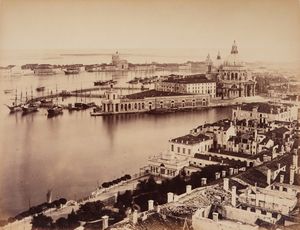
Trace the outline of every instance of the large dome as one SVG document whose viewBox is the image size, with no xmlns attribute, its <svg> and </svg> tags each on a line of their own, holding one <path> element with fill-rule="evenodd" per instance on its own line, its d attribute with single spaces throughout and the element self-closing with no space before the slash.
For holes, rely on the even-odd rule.
<svg viewBox="0 0 300 230">
<path fill-rule="evenodd" d="M 224 66 L 243 66 L 243 62 L 240 60 L 237 47 L 235 40 L 234 43 L 232 46 L 231 54 L 226 58 L 224 62 Z"/>
</svg>

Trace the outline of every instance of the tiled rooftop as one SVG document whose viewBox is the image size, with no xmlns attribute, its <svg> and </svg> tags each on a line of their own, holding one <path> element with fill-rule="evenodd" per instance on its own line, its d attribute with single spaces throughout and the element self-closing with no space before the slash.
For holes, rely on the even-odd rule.
<svg viewBox="0 0 300 230">
<path fill-rule="evenodd" d="M 210 139 L 208 136 L 201 134 L 199 134 L 195 136 L 195 135 L 188 134 L 188 135 L 183 136 L 175 138 L 171 140 L 172 142 L 188 144 L 196 144 L 207 140 Z"/>
</svg>

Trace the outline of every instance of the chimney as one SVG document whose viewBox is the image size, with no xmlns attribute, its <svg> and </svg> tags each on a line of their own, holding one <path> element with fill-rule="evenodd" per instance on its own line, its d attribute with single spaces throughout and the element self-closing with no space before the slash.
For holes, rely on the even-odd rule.
<svg viewBox="0 0 300 230">
<path fill-rule="evenodd" d="M 159 213 L 160 213 L 160 206 L 158 204 L 156 207 L 156 212 Z"/>
<path fill-rule="evenodd" d="M 174 198 L 174 194 L 170 192 L 168 193 L 167 194 L 167 203 L 173 202 Z"/>
<path fill-rule="evenodd" d="M 191 185 L 186 185 L 186 193 L 189 194 L 191 193 L 192 187 Z"/>
<path fill-rule="evenodd" d="M 268 169 L 267 174 L 267 184 L 270 185 L 271 183 L 271 171 L 272 170 Z"/>
<path fill-rule="evenodd" d="M 201 178 L 201 186 L 203 186 L 207 184 L 207 178 Z"/>
<path fill-rule="evenodd" d="M 233 207 L 236 207 L 236 186 L 232 186 L 232 190 L 231 203 Z"/>
<path fill-rule="evenodd" d="M 226 171 L 224 170 L 222 170 L 222 177 L 226 177 Z"/>
<path fill-rule="evenodd" d="M 137 223 L 138 219 L 138 214 L 137 210 L 134 210 L 134 211 L 132 215 L 132 223 L 135 224 Z"/>
<path fill-rule="evenodd" d="M 280 175 L 280 183 L 284 183 L 284 175 Z"/>
<path fill-rule="evenodd" d="M 236 168 L 234 170 L 234 174 L 238 174 L 239 170 L 240 169 Z"/>
<path fill-rule="evenodd" d="M 152 200 L 148 200 L 148 211 L 150 211 L 154 209 L 154 201 Z"/>
<path fill-rule="evenodd" d="M 102 221 L 102 228 L 103 230 L 108 228 L 108 222 L 109 216 L 106 215 L 101 217 Z"/>
<path fill-rule="evenodd" d="M 293 165 L 297 170 L 298 166 L 298 155 L 296 154 L 297 155 L 293 155 Z"/>
<path fill-rule="evenodd" d="M 230 190 L 229 189 L 229 178 L 224 178 L 223 181 L 223 189 L 226 191 Z"/>
<path fill-rule="evenodd" d="M 219 213 L 215 212 L 213 212 L 213 221 L 218 222 L 218 219 Z"/>
<path fill-rule="evenodd" d="M 290 166 L 290 182 L 289 180 L 290 184 L 290 185 L 294 184 L 295 170 L 293 166 Z"/>
<path fill-rule="evenodd" d="M 257 192 L 255 195 L 255 206 L 259 206 L 259 195 Z"/>
<path fill-rule="evenodd" d="M 175 194 L 174 193 L 173 202 L 178 202 L 179 198 L 179 196 Z"/>
</svg>

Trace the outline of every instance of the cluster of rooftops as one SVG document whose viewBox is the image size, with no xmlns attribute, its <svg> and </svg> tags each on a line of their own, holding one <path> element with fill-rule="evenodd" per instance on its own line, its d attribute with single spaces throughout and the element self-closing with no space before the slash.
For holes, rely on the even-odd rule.
<svg viewBox="0 0 300 230">
<path fill-rule="evenodd" d="M 254 111 L 252 110 L 257 109 L 257 112 L 261 113 L 274 114 L 278 114 L 287 111 L 287 107 L 292 106 L 291 104 L 282 104 L 280 105 L 268 103 L 258 102 L 252 102 L 254 103 L 249 103 L 241 105 L 241 110 L 250 111 Z"/>
</svg>

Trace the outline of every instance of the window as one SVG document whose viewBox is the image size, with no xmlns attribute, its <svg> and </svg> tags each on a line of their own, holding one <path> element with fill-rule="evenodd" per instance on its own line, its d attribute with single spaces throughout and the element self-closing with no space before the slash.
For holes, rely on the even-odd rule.
<svg viewBox="0 0 300 230">
<path fill-rule="evenodd" d="M 183 148 L 183 154 L 185 154 L 185 148 Z"/>
<path fill-rule="evenodd" d="M 191 152 L 191 149 L 188 149 L 188 153 L 190 156 Z"/>
<path fill-rule="evenodd" d="M 171 151 L 174 151 L 174 145 L 172 143 L 171 147 Z"/>
<path fill-rule="evenodd" d="M 180 153 L 180 147 L 177 147 L 177 152 Z"/>
</svg>

